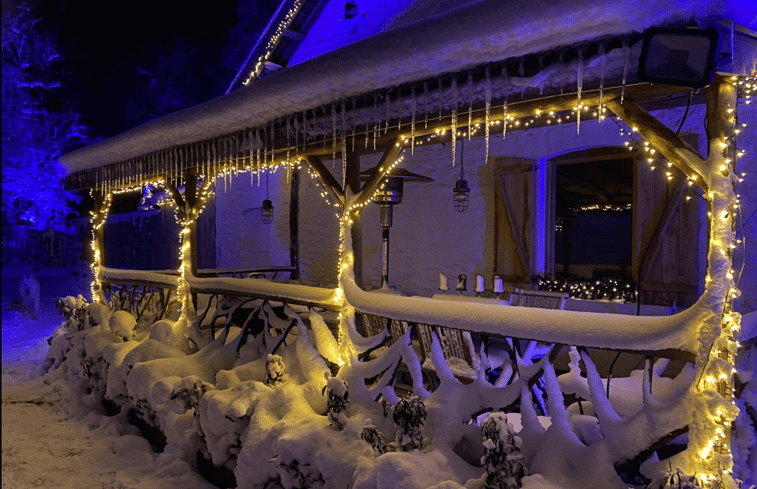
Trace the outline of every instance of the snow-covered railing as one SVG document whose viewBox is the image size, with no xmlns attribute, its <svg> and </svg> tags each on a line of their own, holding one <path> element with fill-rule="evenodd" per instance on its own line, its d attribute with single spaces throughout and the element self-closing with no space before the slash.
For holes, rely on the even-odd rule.
<svg viewBox="0 0 757 489">
<path fill-rule="evenodd" d="M 227 277 L 206 277 L 188 276 L 186 279 L 193 293 L 245 296 L 291 304 L 297 304 L 312 307 L 319 307 L 336 311 L 340 310 L 340 305 L 337 299 L 337 289 L 325 288 L 294 284 L 276 282 L 266 279 L 256 278 L 238 279 Z"/>
<path fill-rule="evenodd" d="M 492 337 L 505 337 L 595 348 L 634 352 L 644 355 L 693 361 L 696 348 L 696 309 L 692 308 L 672 316 L 652 317 L 529 308 L 478 303 L 465 303 L 441 301 L 424 297 L 406 297 L 365 292 L 350 281 L 345 281 L 343 286 L 346 300 L 357 312 L 411 322 L 437 325 Z"/>
</svg>

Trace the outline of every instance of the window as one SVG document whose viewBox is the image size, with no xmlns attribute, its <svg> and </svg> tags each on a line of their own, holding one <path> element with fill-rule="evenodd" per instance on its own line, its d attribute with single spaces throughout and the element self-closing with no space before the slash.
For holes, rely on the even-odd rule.
<svg viewBox="0 0 757 489">
<path fill-rule="evenodd" d="M 345 2 L 344 11 L 344 21 L 355 17 L 358 15 L 358 8 L 356 2 L 352 1 Z"/>
</svg>

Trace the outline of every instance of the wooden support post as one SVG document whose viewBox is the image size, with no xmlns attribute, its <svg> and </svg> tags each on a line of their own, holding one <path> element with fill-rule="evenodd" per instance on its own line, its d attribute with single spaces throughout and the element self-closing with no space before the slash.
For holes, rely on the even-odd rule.
<svg viewBox="0 0 757 489">
<path fill-rule="evenodd" d="M 362 239 L 361 214 L 356 214 L 352 216 L 353 223 L 351 229 L 353 260 L 353 266 L 356 284 L 362 287 L 363 283 Z M 354 195 L 360 193 L 360 175 L 361 169 L 359 155 L 353 151 L 348 151 L 346 158 L 346 175 L 344 185 L 345 192 Z"/>
<path fill-rule="evenodd" d="M 195 208 L 197 203 L 197 175 L 193 173 L 187 173 L 184 175 L 185 181 L 185 191 L 184 195 L 185 203 L 185 216 L 194 216 L 198 210 Z M 197 264 L 197 230 L 196 219 L 193 219 L 189 225 L 189 233 L 186 239 L 189 239 L 190 261 L 192 274 L 196 276 L 198 267 Z"/>
<path fill-rule="evenodd" d="M 290 239 L 290 264 L 294 269 L 290 274 L 290 279 L 299 279 L 300 275 L 299 260 L 299 238 L 298 231 L 299 209 L 299 189 L 300 175 L 298 171 L 293 171 L 290 183 L 289 221 Z"/>
<path fill-rule="evenodd" d="M 614 98 L 607 103 L 608 108 L 630 126 L 636 130 L 650 145 L 678 168 L 700 188 L 707 193 L 708 185 L 704 178 L 705 171 L 704 160 L 697 151 L 666 126 L 635 103 L 626 99 L 621 105 L 619 98 Z"/>
<path fill-rule="evenodd" d="M 94 210 L 96 218 L 93 224 L 93 237 L 95 249 L 92 257 L 93 264 L 96 270 L 104 264 L 104 222 L 105 217 L 100 215 L 106 203 L 106 197 L 102 191 L 93 191 L 92 194 L 94 201 Z M 97 283 L 99 283 L 97 276 L 92 279 Z"/>
</svg>

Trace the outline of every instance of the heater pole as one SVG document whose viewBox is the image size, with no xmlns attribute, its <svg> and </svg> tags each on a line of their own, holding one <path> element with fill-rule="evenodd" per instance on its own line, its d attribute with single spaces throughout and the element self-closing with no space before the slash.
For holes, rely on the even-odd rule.
<svg viewBox="0 0 757 489">
<path fill-rule="evenodd" d="M 382 238 L 382 289 L 384 286 L 388 287 L 389 255 L 389 239 L 390 229 L 392 225 L 393 211 L 393 206 L 389 204 L 381 205 L 381 216 Z"/>
</svg>

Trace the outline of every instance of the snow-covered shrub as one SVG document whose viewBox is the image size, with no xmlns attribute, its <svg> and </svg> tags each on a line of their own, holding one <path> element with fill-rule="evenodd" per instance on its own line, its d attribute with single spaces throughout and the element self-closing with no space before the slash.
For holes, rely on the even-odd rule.
<svg viewBox="0 0 757 489">
<path fill-rule="evenodd" d="M 100 303 L 94 303 L 89 305 L 88 309 L 89 313 L 89 325 L 92 327 L 99 326 L 110 329 L 109 322 L 110 312 L 109 308 L 105 305 Z"/>
<path fill-rule="evenodd" d="M 88 320 L 88 312 L 89 305 L 86 300 L 81 294 L 76 297 L 68 296 L 63 298 L 59 298 L 56 302 L 58 312 L 64 317 L 65 321 L 61 326 L 62 332 L 68 332 L 84 330 L 90 327 Z"/>
<path fill-rule="evenodd" d="M 292 460 L 287 462 L 280 462 L 277 470 L 281 479 L 281 485 L 288 489 L 314 489 L 324 487 L 325 482 L 321 473 L 314 467 L 306 463 L 302 464 L 296 460 Z"/>
<path fill-rule="evenodd" d="M 322 393 L 327 393 L 327 412 L 329 420 L 331 426 L 335 426 L 339 430 L 343 430 L 346 424 L 347 420 L 345 413 L 349 393 L 348 388 L 348 383 L 336 377 L 329 377 L 327 385 L 322 388 Z"/>
<path fill-rule="evenodd" d="M 285 366 L 281 356 L 274 354 L 269 354 L 266 363 L 266 384 L 270 386 L 275 386 L 283 384 L 288 379 L 288 375 L 285 372 Z"/>
<path fill-rule="evenodd" d="M 404 399 L 400 399 L 395 408 L 393 416 L 393 420 L 397 428 L 396 435 L 396 442 L 403 451 L 409 451 L 421 448 L 423 441 L 423 427 L 427 414 L 425 406 L 422 400 L 416 396 L 411 396 Z"/>
<path fill-rule="evenodd" d="M 109 318 L 109 326 L 114 333 L 123 339 L 123 341 L 129 341 L 134 339 L 134 334 L 136 323 L 135 317 L 125 311 L 119 310 L 112 313 Z"/>
<path fill-rule="evenodd" d="M 646 489 L 702 489 L 695 475 L 690 476 L 685 474 L 678 468 L 673 469 L 672 466 L 669 471 L 662 475 L 652 480 Z"/>
<path fill-rule="evenodd" d="M 481 460 L 487 471 L 485 489 L 511 489 L 520 488 L 522 478 L 528 473 L 523 464 L 523 456 L 520 451 L 522 440 L 514 434 L 513 426 L 508 422 L 505 413 L 490 413 L 481 428 L 485 453 Z"/>
<path fill-rule="evenodd" d="M 158 382 L 153 386 L 152 395 L 155 402 L 159 404 L 164 404 L 173 412 L 177 414 L 183 414 L 190 409 L 195 409 L 199 405 L 199 401 L 206 391 L 215 388 L 212 384 L 205 382 L 196 375 L 192 375 L 181 379 L 177 376 L 166 377 Z"/>
<path fill-rule="evenodd" d="M 385 437 L 377 428 L 373 423 L 371 419 L 365 419 L 364 426 L 361 435 L 362 440 L 370 444 L 374 451 L 379 455 L 386 453 L 388 450 Z"/>
</svg>

